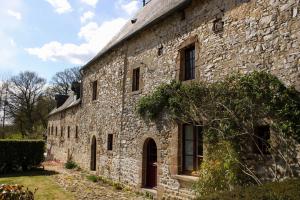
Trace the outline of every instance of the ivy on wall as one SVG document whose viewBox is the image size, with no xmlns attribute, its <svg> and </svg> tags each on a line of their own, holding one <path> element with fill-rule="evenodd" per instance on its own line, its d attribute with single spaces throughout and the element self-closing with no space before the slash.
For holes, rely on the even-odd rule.
<svg viewBox="0 0 300 200">
<path fill-rule="evenodd" d="M 226 139 L 231 139 L 244 134 L 253 134 L 255 126 L 267 123 L 283 135 L 289 137 L 289 135 L 300 142 L 300 94 L 293 87 L 287 87 L 275 76 L 265 72 L 254 72 L 246 75 L 239 74 L 227 77 L 223 80 L 212 83 L 200 82 L 194 82 L 186 84 L 174 81 L 169 84 L 164 84 L 160 86 L 151 94 L 140 99 L 137 106 L 137 111 L 139 115 L 145 119 L 156 120 L 164 111 L 171 120 L 182 123 L 190 123 L 203 126 L 206 137 L 213 139 L 217 138 Z"/>
</svg>

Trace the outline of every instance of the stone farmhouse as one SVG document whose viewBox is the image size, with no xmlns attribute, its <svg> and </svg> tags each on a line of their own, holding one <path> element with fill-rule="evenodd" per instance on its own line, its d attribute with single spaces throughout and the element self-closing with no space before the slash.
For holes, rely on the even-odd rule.
<svg viewBox="0 0 300 200">
<path fill-rule="evenodd" d="M 257 70 L 265 70 L 277 76 L 286 84 L 300 89 L 300 0 L 151 0 L 132 18 L 104 49 L 81 69 L 83 77 L 81 83 L 73 85 L 73 93 L 68 96 L 57 96 L 57 108 L 50 113 L 48 128 L 48 153 L 55 159 L 65 162 L 70 157 L 83 168 L 137 189 L 150 188 L 156 193 L 159 199 L 189 199 L 193 197 L 191 186 L 197 177 L 193 176 L 205 154 L 198 129 L 190 125 L 171 124 L 163 121 L 159 124 L 145 122 L 136 113 L 136 104 L 141 97 L 150 93 L 159 85 L 174 80 L 190 82 L 196 80 L 213 81 L 235 72 L 245 73 Z M 267 135 L 268 130 L 262 130 Z"/>
</svg>

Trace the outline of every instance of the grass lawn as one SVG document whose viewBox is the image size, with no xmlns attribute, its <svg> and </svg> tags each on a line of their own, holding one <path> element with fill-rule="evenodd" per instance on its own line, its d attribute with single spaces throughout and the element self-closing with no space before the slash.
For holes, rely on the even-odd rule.
<svg viewBox="0 0 300 200">
<path fill-rule="evenodd" d="M 64 190 L 58 185 L 55 183 L 51 176 L 55 173 L 54 172 L 44 171 L 37 171 L 33 172 L 29 172 L 17 174 L 8 175 L 4 177 L 0 177 L 0 184 L 19 184 L 24 186 L 24 190 L 28 186 L 29 190 L 34 191 L 36 187 L 38 189 L 35 194 L 35 200 L 74 200 L 74 198 L 72 194 Z"/>
</svg>

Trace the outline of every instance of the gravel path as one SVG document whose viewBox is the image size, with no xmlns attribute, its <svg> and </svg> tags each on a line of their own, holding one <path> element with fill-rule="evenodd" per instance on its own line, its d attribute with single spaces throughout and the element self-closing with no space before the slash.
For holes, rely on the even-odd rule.
<svg viewBox="0 0 300 200">
<path fill-rule="evenodd" d="M 90 181 L 86 178 L 88 174 L 82 171 L 70 170 L 65 169 L 62 164 L 53 162 L 48 162 L 44 164 L 45 170 L 49 170 L 59 172 L 51 177 L 62 187 L 73 194 L 77 200 L 104 200 L 108 199 L 112 200 L 116 199 L 121 200 L 128 200 L 126 199 L 135 200 L 142 200 L 147 198 L 142 196 L 138 196 L 138 195 L 131 191 L 118 190 L 109 185 L 99 182 L 93 183 L 95 182 Z"/>
</svg>

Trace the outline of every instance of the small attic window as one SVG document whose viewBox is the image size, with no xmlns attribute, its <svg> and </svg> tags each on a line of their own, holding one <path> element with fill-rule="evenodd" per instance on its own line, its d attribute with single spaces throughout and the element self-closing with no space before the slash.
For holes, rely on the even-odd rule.
<svg viewBox="0 0 300 200">
<path fill-rule="evenodd" d="M 163 53 L 163 45 L 160 45 L 158 48 L 158 56 L 161 56 Z"/>
<path fill-rule="evenodd" d="M 137 18 L 133 18 L 135 19 L 131 19 L 131 23 L 133 24 L 137 22 Z"/>
<path fill-rule="evenodd" d="M 214 33 L 218 33 L 223 32 L 224 28 L 224 23 L 222 19 L 223 18 L 217 18 L 213 23 L 213 29 Z"/>
</svg>

